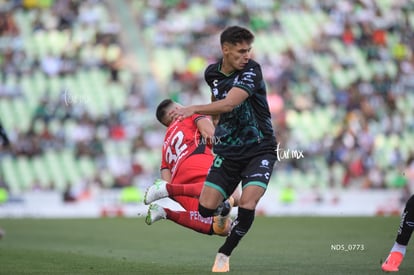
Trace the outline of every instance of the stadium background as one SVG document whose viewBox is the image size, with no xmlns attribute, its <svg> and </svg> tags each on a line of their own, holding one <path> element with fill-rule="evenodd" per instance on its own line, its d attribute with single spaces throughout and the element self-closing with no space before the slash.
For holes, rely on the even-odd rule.
<svg viewBox="0 0 414 275">
<path fill-rule="evenodd" d="M 210 95 L 203 79 L 204 67 L 220 56 L 218 34 L 226 25 L 239 24 L 251 28 L 257 37 L 253 46 L 254 57 L 262 66 L 277 137 L 284 152 L 303 151 L 304 158 L 297 159 L 293 157 L 279 161 L 260 211 L 264 214 L 293 214 L 368 215 L 399 214 L 414 181 L 413 149 L 414 129 L 414 3 L 405 0 L 318 1 L 314 0 L 272 1 L 214 0 L 110 1 L 27 0 L 23 1 L 1 1 L 0 32 L 0 120 L 9 135 L 11 147 L 0 146 L 0 217 L 21 216 L 75 216 L 136 215 L 143 207 L 141 201 L 144 190 L 159 175 L 158 166 L 164 129 L 155 119 L 154 112 L 159 100 L 170 97 L 184 104 L 209 102 Z"/>
</svg>

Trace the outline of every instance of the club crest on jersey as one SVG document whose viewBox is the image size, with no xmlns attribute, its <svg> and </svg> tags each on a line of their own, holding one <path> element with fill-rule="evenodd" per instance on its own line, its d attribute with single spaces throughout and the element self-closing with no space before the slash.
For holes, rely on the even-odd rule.
<svg viewBox="0 0 414 275">
<path fill-rule="evenodd" d="M 262 160 L 261 163 L 261 167 L 268 168 L 270 163 L 269 161 L 265 159 L 266 160 Z"/>
</svg>

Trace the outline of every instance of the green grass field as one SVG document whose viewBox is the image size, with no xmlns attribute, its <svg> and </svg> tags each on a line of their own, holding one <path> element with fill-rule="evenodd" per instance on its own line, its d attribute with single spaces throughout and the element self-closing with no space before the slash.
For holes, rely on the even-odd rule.
<svg viewBox="0 0 414 275">
<path fill-rule="evenodd" d="M 0 242 L 0 274 L 209 274 L 217 250 L 224 240 L 221 236 L 206 236 L 178 226 L 170 221 L 161 221 L 151 226 L 147 226 L 142 218 L 108 218 L 106 219 L 64 219 L 60 220 L 26 219 L 0 219 L 0 226 L 6 231 L 6 235 Z M 384 274 L 380 269 L 380 260 L 385 258 L 394 240 L 399 217 L 358 218 L 283 217 L 271 218 L 257 217 L 252 228 L 233 253 L 231 260 L 231 274 Z M 408 248 L 407 256 L 400 269 L 399 274 L 414 274 L 414 251 Z M 345 251 L 332 249 L 336 245 L 346 246 L 354 244 L 364 246 L 364 250 Z"/>
</svg>

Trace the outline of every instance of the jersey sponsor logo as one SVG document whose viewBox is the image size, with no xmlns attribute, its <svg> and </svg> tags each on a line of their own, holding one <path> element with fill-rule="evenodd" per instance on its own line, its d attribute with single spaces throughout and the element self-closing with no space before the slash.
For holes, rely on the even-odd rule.
<svg viewBox="0 0 414 275">
<path fill-rule="evenodd" d="M 243 75 L 247 75 L 256 76 L 257 74 L 253 72 L 253 70 L 251 67 L 250 72 L 244 72 Z"/>
<path fill-rule="evenodd" d="M 262 177 L 264 175 L 261 173 L 258 173 L 248 176 L 250 178 Z"/>
<path fill-rule="evenodd" d="M 249 69 L 251 70 L 247 72 L 243 72 L 241 76 L 242 76 L 241 80 L 236 82 L 240 85 L 246 86 L 252 89 L 255 87 L 254 83 L 254 79 L 253 79 L 257 74 L 252 71 L 254 69 Z M 235 78 L 238 79 L 238 78 L 239 77 Z"/>
<path fill-rule="evenodd" d="M 239 80 L 238 81 L 239 77 L 238 75 L 234 78 L 233 85 L 235 85 Z"/>
<path fill-rule="evenodd" d="M 248 178 L 260 178 L 264 177 L 267 180 L 271 179 L 270 178 L 270 173 L 268 172 L 264 173 L 266 174 L 258 173 L 248 176 Z"/>
<path fill-rule="evenodd" d="M 244 79 L 250 79 L 255 76 L 257 75 L 257 74 L 251 71 L 252 72 L 246 72 L 242 73 L 242 76 L 244 76 L 243 80 Z"/>
<path fill-rule="evenodd" d="M 254 80 L 253 79 L 249 78 L 243 78 L 242 81 L 252 82 L 253 84 Z"/>
</svg>

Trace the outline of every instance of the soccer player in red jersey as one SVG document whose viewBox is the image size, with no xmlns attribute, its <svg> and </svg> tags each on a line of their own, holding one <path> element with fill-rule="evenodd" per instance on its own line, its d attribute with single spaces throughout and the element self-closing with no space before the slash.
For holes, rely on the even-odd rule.
<svg viewBox="0 0 414 275">
<path fill-rule="evenodd" d="M 180 105 L 167 98 L 159 104 L 156 115 L 158 120 L 167 127 L 162 151 L 161 178 L 155 181 L 154 185 L 150 186 L 146 192 L 144 200 L 145 204 L 153 203 L 149 206 L 146 222 L 149 225 L 163 218 L 169 219 L 183 226 L 204 234 L 214 234 L 224 236 L 228 234 L 231 222 L 228 216 L 231 207 L 229 202 L 224 203 L 225 209 L 219 210 L 226 215 L 203 218 L 198 212 L 198 198 L 201 192 L 206 176 L 214 158 L 211 148 L 211 139 L 214 133 L 214 126 L 208 117 L 200 115 L 194 115 L 181 121 L 173 120 L 168 114 L 171 109 L 175 108 Z M 165 197 L 170 197 L 181 205 L 187 211 L 176 211 L 151 202 Z M 234 200 L 230 199 L 232 204 Z"/>
</svg>

